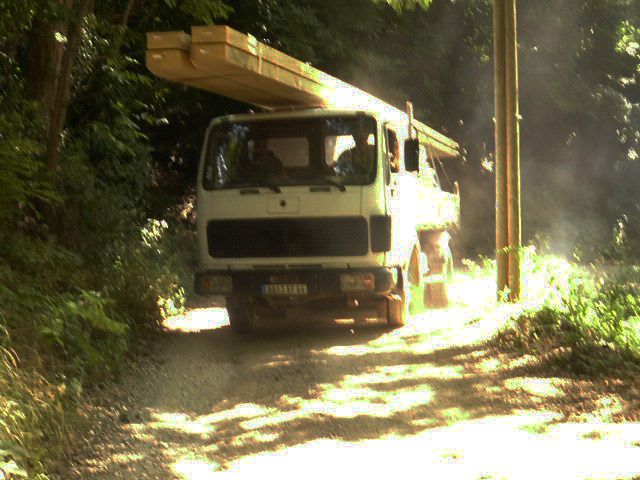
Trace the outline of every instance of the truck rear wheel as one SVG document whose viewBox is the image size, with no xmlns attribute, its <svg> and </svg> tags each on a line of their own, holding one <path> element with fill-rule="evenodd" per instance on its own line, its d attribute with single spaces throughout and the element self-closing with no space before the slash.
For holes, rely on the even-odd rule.
<svg viewBox="0 0 640 480">
<path fill-rule="evenodd" d="M 251 299 L 247 298 L 240 298 L 237 296 L 227 297 L 227 308 L 230 326 L 233 332 L 237 334 L 247 334 L 251 332 L 251 321 L 253 313 L 253 305 Z"/>
</svg>

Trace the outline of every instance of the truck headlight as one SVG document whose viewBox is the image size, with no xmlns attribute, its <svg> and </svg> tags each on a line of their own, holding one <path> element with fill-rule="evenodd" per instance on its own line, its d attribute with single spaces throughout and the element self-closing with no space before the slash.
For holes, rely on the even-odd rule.
<svg viewBox="0 0 640 480">
<path fill-rule="evenodd" d="M 369 273 L 345 273 L 340 276 L 341 290 L 344 292 L 360 292 L 373 291 L 375 287 L 375 280 L 373 274 Z"/>
<path fill-rule="evenodd" d="M 232 290 L 232 280 L 229 275 L 204 272 L 196 275 L 196 286 L 195 284 L 196 293 L 203 295 L 211 295 L 218 294 L 222 295 L 230 293 Z"/>
</svg>

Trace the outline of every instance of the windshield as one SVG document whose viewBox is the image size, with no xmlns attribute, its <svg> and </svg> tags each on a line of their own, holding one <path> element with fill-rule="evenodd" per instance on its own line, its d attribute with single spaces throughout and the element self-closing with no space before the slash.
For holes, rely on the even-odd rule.
<svg viewBox="0 0 640 480">
<path fill-rule="evenodd" d="M 310 119 L 258 120 L 218 125 L 211 133 L 207 148 L 203 173 L 203 185 L 205 189 L 216 189 L 261 186 L 316 185 L 365 185 L 373 182 L 376 170 L 376 124 L 373 118 L 362 115 L 346 117 L 322 117 Z"/>
</svg>

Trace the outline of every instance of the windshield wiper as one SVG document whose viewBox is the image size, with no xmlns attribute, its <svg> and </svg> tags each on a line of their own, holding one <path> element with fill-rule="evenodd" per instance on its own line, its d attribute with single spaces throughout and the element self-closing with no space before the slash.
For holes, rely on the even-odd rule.
<svg viewBox="0 0 640 480">
<path fill-rule="evenodd" d="M 266 187 L 270 189 L 274 192 L 277 193 L 281 193 L 281 188 L 278 186 L 274 184 L 262 184 L 264 185 L 259 185 L 265 187 Z"/>
<path fill-rule="evenodd" d="M 319 179 L 325 184 L 337 187 L 341 192 L 346 192 L 346 187 L 342 184 L 335 180 L 329 178 L 323 177 Z"/>
</svg>

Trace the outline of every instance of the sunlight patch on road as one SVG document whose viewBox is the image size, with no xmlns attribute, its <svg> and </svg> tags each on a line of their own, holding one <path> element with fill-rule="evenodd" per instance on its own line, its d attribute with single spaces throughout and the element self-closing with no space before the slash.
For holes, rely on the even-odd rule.
<svg viewBox="0 0 640 480">
<path fill-rule="evenodd" d="M 417 435 L 350 442 L 333 439 L 318 439 L 303 444 L 241 458 L 225 466 L 231 474 L 240 474 L 249 478 L 254 475 L 279 477 L 313 471 L 316 475 L 358 476 L 373 473 L 380 477 L 388 475 L 412 474 L 412 478 L 476 479 L 481 478 L 538 479 L 543 478 L 586 479 L 590 478 L 609 479 L 629 478 L 640 474 L 640 448 L 631 446 L 640 440 L 639 424 L 607 425 L 606 432 L 596 440 L 583 436 L 595 429 L 602 428 L 602 424 L 573 424 L 555 423 L 561 418 L 558 413 L 550 411 L 520 411 L 513 415 L 488 417 L 476 420 L 461 421 L 449 426 L 427 430 Z M 541 425 L 535 430 L 531 425 Z"/>
<path fill-rule="evenodd" d="M 179 475 L 179 478 L 186 480 L 204 480 L 209 478 L 218 471 L 219 467 L 217 463 L 210 460 L 189 456 L 185 456 L 173 463 L 172 468 L 175 474 Z"/>
<path fill-rule="evenodd" d="M 148 424 L 148 427 L 152 429 L 170 429 L 180 431 L 185 433 L 202 435 L 211 433 L 214 429 L 210 421 L 205 417 L 201 417 L 194 419 L 185 414 L 179 413 L 157 413 L 152 415 L 154 421 Z"/>
<path fill-rule="evenodd" d="M 226 308 L 199 308 L 190 310 L 183 314 L 169 317 L 163 321 L 163 325 L 167 330 L 181 332 L 190 333 L 216 329 L 230 325 Z"/>
<path fill-rule="evenodd" d="M 127 464 L 142 460 L 144 456 L 140 454 L 124 453 L 114 454 L 111 458 L 112 463 Z"/>
<path fill-rule="evenodd" d="M 444 420 L 447 424 L 451 424 L 466 420 L 470 418 L 471 414 L 463 409 L 457 407 L 453 407 L 444 410 L 440 412 L 440 415 Z"/>
<path fill-rule="evenodd" d="M 563 395 L 564 393 L 561 387 L 562 385 L 567 384 L 567 381 L 559 378 L 543 378 L 521 377 L 507 379 L 504 383 L 506 389 L 514 391 L 522 391 L 538 397 L 558 397 Z"/>
<path fill-rule="evenodd" d="M 278 354 L 273 356 L 270 361 L 259 365 L 260 368 L 271 368 L 286 367 L 292 365 L 293 361 L 289 355 Z"/>
<path fill-rule="evenodd" d="M 434 396 L 434 391 L 427 381 L 434 378 L 443 379 L 454 379 L 463 377 L 463 367 L 446 366 L 438 367 L 430 364 L 389 366 L 376 368 L 361 375 L 346 375 L 340 381 L 316 385 L 311 398 L 287 395 L 281 396 L 277 402 L 279 409 L 270 408 L 262 410 L 261 415 L 256 415 L 241 422 L 240 426 L 247 431 L 282 425 L 290 422 L 321 417 L 336 418 L 353 418 L 359 416 L 365 416 L 373 418 L 384 418 L 422 406 L 429 404 Z"/>
<path fill-rule="evenodd" d="M 595 411 L 584 414 L 580 416 L 581 420 L 589 422 L 610 422 L 615 414 L 622 412 L 625 408 L 625 402 L 618 395 L 608 395 L 598 400 L 598 407 Z"/>
<path fill-rule="evenodd" d="M 458 346 L 476 344 L 486 341 L 493 337 L 496 331 L 508 324 L 511 318 L 523 310 L 524 306 L 502 304 L 483 311 L 477 309 L 456 307 L 425 312 L 419 315 L 414 315 L 407 326 L 379 336 L 365 343 L 354 345 L 339 345 L 312 351 L 317 355 L 349 356 L 360 357 L 371 354 L 396 353 L 411 355 L 425 355 L 454 345 Z"/>
<path fill-rule="evenodd" d="M 216 426 L 218 423 L 225 422 L 232 420 L 251 419 L 256 417 L 260 418 L 271 415 L 279 410 L 272 408 L 268 408 L 255 404 L 239 404 L 230 409 L 206 415 L 194 416 L 176 412 L 155 412 L 151 414 L 152 421 L 145 424 L 133 424 L 131 428 L 135 431 L 138 438 L 150 440 L 149 433 L 155 430 L 166 430 L 209 437 L 216 431 Z"/>
<path fill-rule="evenodd" d="M 540 360 L 536 356 L 529 354 L 525 354 L 518 358 L 516 358 L 508 362 L 506 366 L 507 369 L 514 369 L 524 367 L 529 365 L 533 365 Z"/>
<path fill-rule="evenodd" d="M 338 382 L 319 385 L 318 399 L 310 401 L 306 399 L 296 398 L 289 399 L 289 402 L 310 413 L 323 413 L 339 417 L 352 417 L 356 415 L 366 415 L 375 417 L 392 415 L 399 412 L 405 411 L 420 405 L 426 405 L 433 399 L 434 393 L 433 388 L 423 380 L 427 379 L 439 374 L 458 375 L 458 370 L 439 369 L 431 365 L 399 365 L 377 368 L 372 372 L 368 372 L 361 375 L 348 375 Z"/>
<path fill-rule="evenodd" d="M 431 379 L 435 378 L 440 379 L 449 379 L 462 378 L 464 375 L 464 368 L 459 365 L 451 365 L 439 366 L 429 363 L 427 364 L 412 364 L 396 365 L 377 367 L 370 372 L 359 375 L 349 375 L 345 376 L 342 383 L 345 385 L 351 385 L 384 384 L 414 380 Z"/>
<path fill-rule="evenodd" d="M 404 377 L 401 373 L 392 376 L 384 375 L 381 383 L 379 377 L 368 375 L 368 379 L 357 376 L 347 376 L 341 381 L 334 384 L 319 384 L 319 398 L 311 401 L 299 398 L 290 399 L 291 403 L 310 413 L 323 413 L 339 417 L 352 417 L 358 415 L 367 415 L 375 417 L 392 415 L 394 413 L 407 410 L 415 406 L 429 403 L 433 397 L 433 390 L 429 385 L 418 382 L 411 382 L 407 385 L 402 385 L 403 382 L 414 380 L 419 377 L 411 376 Z M 375 388 L 378 383 L 392 384 L 383 389 Z M 394 386 L 395 381 L 399 384 Z"/>
<path fill-rule="evenodd" d="M 247 445 L 254 445 L 257 443 L 273 443 L 277 441 L 282 435 L 281 433 L 266 433 L 258 431 L 251 431 L 235 437 L 231 440 L 230 444 L 239 447 Z"/>
<path fill-rule="evenodd" d="M 498 370 L 504 366 L 502 362 L 495 358 L 488 358 L 483 360 L 477 365 L 480 371 L 487 373 L 493 372 Z"/>
<path fill-rule="evenodd" d="M 407 411 L 418 406 L 428 404 L 432 399 L 434 394 L 432 388 L 427 385 L 422 384 L 405 388 L 398 388 L 386 392 L 364 387 L 342 384 L 334 384 L 320 385 L 319 397 L 313 399 L 285 396 L 280 399 L 279 403 L 289 408 L 285 410 L 278 410 L 272 409 L 270 415 L 252 418 L 241 422 L 240 426 L 246 430 L 253 430 L 287 424 L 291 422 L 309 419 L 328 418 L 345 419 L 366 416 L 372 418 L 385 418 L 400 412 Z"/>
<path fill-rule="evenodd" d="M 472 307 L 491 305 L 496 303 L 496 285 L 495 280 L 487 276 L 477 277 L 464 273 L 456 273 L 449 289 L 448 293 L 450 305 Z"/>
</svg>

